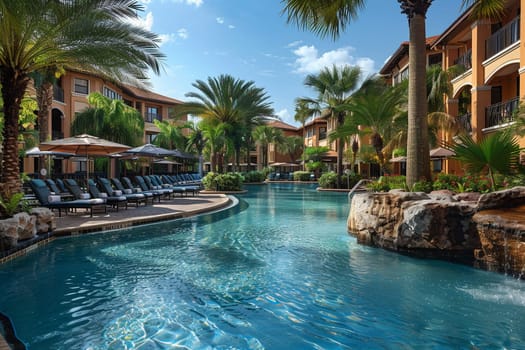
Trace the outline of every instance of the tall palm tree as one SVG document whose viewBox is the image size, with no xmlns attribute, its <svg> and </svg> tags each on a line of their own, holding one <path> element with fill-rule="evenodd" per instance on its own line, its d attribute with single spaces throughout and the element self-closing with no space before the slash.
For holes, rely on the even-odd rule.
<svg viewBox="0 0 525 350">
<path fill-rule="evenodd" d="M 20 103 L 30 81 L 30 74 L 34 72 L 44 72 L 50 69 L 72 66 L 114 77 L 134 76 L 138 79 L 145 79 L 148 68 L 158 73 L 160 69 L 160 60 L 163 56 L 158 49 L 159 38 L 152 33 L 132 24 L 130 20 L 138 17 L 137 11 L 144 9 L 138 0 L 94 0 L 60 1 L 51 0 L 25 1 L 0 0 L 0 80 L 4 102 L 5 126 L 3 132 L 3 156 L 0 174 L 1 192 L 8 195 L 21 189 L 17 144 Z"/>
<path fill-rule="evenodd" d="M 170 150 L 175 149 L 183 149 L 186 143 L 186 139 L 182 131 L 183 125 L 177 125 L 177 122 L 174 120 L 168 120 L 164 121 L 154 120 L 154 124 L 158 127 L 160 131 L 155 138 L 153 142 L 156 145 Z"/>
<path fill-rule="evenodd" d="M 228 142 L 234 149 L 236 161 L 238 160 L 241 147 L 246 137 L 251 131 L 253 127 L 252 121 L 259 116 L 271 115 L 273 111 L 268 101 L 269 97 L 263 89 L 256 87 L 254 82 L 237 79 L 229 75 L 221 75 L 216 78 L 209 77 L 207 81 L 198 80 L 191 85 L 199 91 L 186 93 L 186 96 L 195 100 L 181 104 L 175 108 L 178 114 L 191 114 L 200 117 L 211 125 L 223 125 L 225 138 L 227 138 Z"/>
<path fill-rule="evenodd" d="M 255 128 L 253 132 L 253 136 L 254 140 L 258 143 L 261 148 L 262 162 L 262 167 L 268 167 L 268 146 L 272 143 L 280 143 L 283 141 L 284 137 L 282 130 L 272 127 L 265 125 L 260 125 Z"/>
<path fill-rule="evenodd" d="M 348 114 L 348 106 L 351 100 L 353 94 L 356 90 L 361 77 L 361 69 L 357 67 L 346 66 L 338 67 L 334 65 L 330 68 L 326 67 L 317 74 L 308 75 L 305 79 L 305 85 L 312 88 L 317 94 L 317 98 L 304 98 L 298 99 L 299 103 L 309 104 L 311 106 L 316 106 L 317 110 L 322 116 L 329 117 L 336 120 L 336 129 L 344 124 L 345 119 Z M 345 142 L 344 138 L 336 138 L 337 155 L 337 165 L 338 185 L 340 184 L 343 171 L 343 158 Z"/>
<path fill-rule="evenodd" d="M 408 117 L 407 174 L 407 182 L 410 186 L 423 178 L 430 179 L 429 153 L 427 127 L 427 106 L 423 88 L 424 84 L 426 57 L 426 25 L 425 20 L 427 11 L 433 0 L 398 0 L 402 13 L 407 15 L 409 27 L 409 72 Z M 338 38 L 350 22 L 357 19 L 359 11 L 365 7 L 367 0 L 341 0 L 337 1 L 325 0 L 283 0 L 284 6 L 283 13 L 287 13 L 287 20 L 304 29 L 308 29 L 324 37 L 328 35 L 334 39 Z M 504 10 L 505 0 L 463 0 L 463 7 L 473 5 L 473 12 L 475 17 L 480 18 L 497 16 Z"/>
<path fill-rule="evenodd" d="M 187 137 L 186 151 L 190 151 L 195 150 L 198 155 L 199 161 L 198 172 L 202 177 L 203 171 L 203 152 L 207 142 L 207 140 L 201 127 L 201 123 L 197 123 L 193 121 L 189 121 L 183 125 L 183 128 L 189 130 L 189 133 Z"/>
<path fill-rule="evenodd" d="M 218 163 L 220 163 L 220 155 L 223 151 L 226 143 L 225 130 L 225 124 L 214 125 L 204 121 L 199 124 L 203 135 L 207 141 L 206 145 L 209 149 L 210 159 L 211 166 L 210 167 L 213 172 L 219 171 Z"/>
<path fill-rule="evenodd" d="M 298 154 L 303 151 L 304 147 L 304 139 L 299 136 L 288 137 L 284 138 L 281 142 L 277 144 L 277 150 L 282 153 L 288 155 L 290 162 L 293 163 L 296 161 Z"/>
<path fill-rule="evenodd" d="M 97 92 L 88 95 L 88 102 L 90 106 L 78 114 L 71 125 L 71 134 L 78 134 L 86 133 L 119 143 L 134 146 L 141 145 L 144 131 L 144 120 L 139 112 L 135 109 L 127 105 L 121 100 L 112 100 Z"/>
</svg>

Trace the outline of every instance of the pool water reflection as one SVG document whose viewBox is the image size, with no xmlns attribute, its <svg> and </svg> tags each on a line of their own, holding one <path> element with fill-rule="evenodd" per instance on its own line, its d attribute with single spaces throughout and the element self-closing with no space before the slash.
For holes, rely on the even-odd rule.
<svg viewBox="0 0 525 350">
<path fill-rule="evenodd" d="M 415 259 L 359 245 L 346 232 L 348 206 L 346 193 L 318 193 L 312 185 L 273 184 L 265 186 L 250 186 L 237 207 L 218 213 L 112 232 L 58 240 L 21 258 L 0 266 L 0 310 L 12 319 L 18 336 L 32 349 L 290 349 L 489 349 L 525 349 L 525 284 L 512 278 L 445 262 Z"/>
</svg>

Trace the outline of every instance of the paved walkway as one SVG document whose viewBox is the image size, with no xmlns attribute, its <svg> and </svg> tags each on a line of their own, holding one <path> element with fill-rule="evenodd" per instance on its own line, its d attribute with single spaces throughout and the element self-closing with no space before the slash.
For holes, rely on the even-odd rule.
<svg viewBox="0 0 525 350">
<path fill-rule="evenodd" d="M 201 194 L 197 196 L 179 197 L 169 200 L 162 200 L 161 202 L 146 206 L 142 205 L 138 207 L 128 205 L 128 209 L 121 208 L 118 212 L 113 209 L 108 209 L 107 213 L 94 213 L 92 218 L 81 209 L 76 213 L 70 213 L 61 217 L 56 216 L 56 222 L 57 226 L 54 235 L 69 235 L 129 227 L 145 223 L 181 218 L 195 215 L 200 213 L 207 212 L 222 208 L 230 204 L 231 202 L 230 198 L 223 194 Z"/>
</svg>

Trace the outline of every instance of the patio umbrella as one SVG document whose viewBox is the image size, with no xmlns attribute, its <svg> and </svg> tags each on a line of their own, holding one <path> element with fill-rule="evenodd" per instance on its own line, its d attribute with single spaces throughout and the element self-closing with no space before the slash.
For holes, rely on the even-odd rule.
<svg viewBox="0 0 525 350">
<path fill-rule="evenodd" d="M 124 154 L 131 154 L 135 156 L 150 157 L 155 157 L 160 158 L 168 156 L 178 156 L 178 151 L 169 150 L 167 149 L 150 144 L 146 144 L 141 146 L 140 146 L 126 150 L 127 151 L 121 152 Z"/>
<path fill-rule="evenodd" d="M 126 151 L 131 147 L 125 145 L 106 140 L 98 137 L 86 134 L 77 135 L 77 136 L 40 143 L 40 149 L 46 151 L 65 152 L 72 153 L 76 155 L 85 156 L 89 161 L 89 156 L 107 156 L 111 154 Z M 86 169 L 86 182 L 89 178 L 89 166 Z"/>
<path fill-rule="evenodd" d="M 430 157 L 433 158 L 447 158 L 455 155 L 455 151 L 454 153 L 453 151 L 442 147 L 437 147 L 439 148 L 432 149 L 430 152 Z"/>
<path fill-rule="evenodd" d="M 57 158 L 68 158 L 74 156 L 74 154 L 72 153 L 63 152 L 47 151 L 43 151 L 38 148 L 40 147 L 34 147 L 26 151 L 25 156 L 33 158 L 38 157 Z M 44 175 L 50 174 L 51 170 L 51 164 L 49 161 L 48 164 L 47 174 Z"/>
</svg>

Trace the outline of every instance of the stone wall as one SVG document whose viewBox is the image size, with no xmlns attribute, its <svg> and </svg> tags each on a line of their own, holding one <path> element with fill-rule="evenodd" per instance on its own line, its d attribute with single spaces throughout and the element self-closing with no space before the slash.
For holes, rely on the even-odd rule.
<svg viewBox="0 0 525 350">
<path fill-rule="evenodd" d="M 521 205 L 525 205 L 525 187 L 481 195 L 477 194 L 457 194 L 447 191 L 436 191 L 429 194 L 414 192 L 392 191 L 385 193 L 366 192 L 353 195 L 348 220 L 348 231 L 356 236 L 359 243 L 383 248 L 414 256 L 444 259 L 457 262 L 472 264 L 492 270 L 502 271 L 519 276 L 525 267 L 525 215 L 508 217 L 509 208 L 517 208 Z"/>
</svg>

